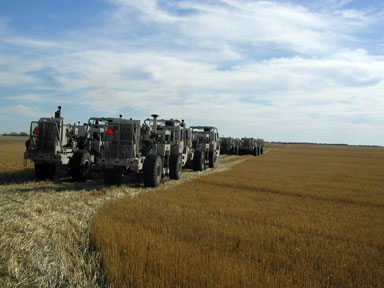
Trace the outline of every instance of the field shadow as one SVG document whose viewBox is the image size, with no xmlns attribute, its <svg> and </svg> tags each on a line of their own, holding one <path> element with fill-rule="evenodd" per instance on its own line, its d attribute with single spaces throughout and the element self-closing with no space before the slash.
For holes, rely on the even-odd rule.
<svg viewBox="0 0 384 288">
<path fill-rule="evenodd" d="M 105 184 L 101 175 L 96 172 L 92 172 L 91 178 L 86 181 L 82 182 L 75 181 L 70 177 L 64 174 L 58 175 L 53 180 L 39 181 L 35 180 L 33 174 L 31 179 L 35 181 L 30 185 L 21 187 L 12 188 L 12 192 L 17 193 L 42 192 L 40 193 L 57 192 L 66 192 L 71 191 L 76 192 L 84 190 L 85 191 L 96 191 L 113 187 L 123 186 L 129 188 L 139 188 L 144 186 L 140 183 L 134 181 L 126 176 L 124 176 L 122 180 L 121 185 L 111 185 Z M 28 181 L 22 182 L 24 183 Z"/>
<path fill-rule="evenodd" d="M 18 184 L 33 181 L 35 180 L 35 174 L 34 169 L 30 168 L 25 169 L 13 172 L 6 172 L 0 173 L 0 185 Z"/>
<path fill-rule="evenodd" d="M 25 169 L 12 172 L 6 172 L 0 173 L 0 185 L 22 184 L 24 183 L 31 182 L 38 182 L 41 180 L 36 179 L 36 176 L 34 168 L 25 168 Z M 63 178 L 68 177 L 68 172 L 62 169 L 58 169 L 56 172 L 54 179 L 51 180 L 54 181 L 58 181 Z"/>
</svg>

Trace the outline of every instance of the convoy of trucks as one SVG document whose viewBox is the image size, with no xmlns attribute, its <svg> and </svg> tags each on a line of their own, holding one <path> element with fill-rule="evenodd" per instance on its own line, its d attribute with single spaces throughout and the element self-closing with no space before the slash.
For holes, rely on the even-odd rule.
<svg viewBox="0 0 384 288">
<path fill-rule="evenodd" d="M 158 119 L 158 115 L 154 115 L 142 122 L 138 120 L 119 118 L 92 117 L 84 125 L 66 123 L 61 115 L 61 105 L 52 117 L 31 121 L 29 138 L 26 143 L 26 150 L 24 154 L 24 164 L 29 160 L 34 163 L 36 178 L 40 180 L 54 177 L 58 168 L 65 168 L 74 181 L 86 181 L 93 170 L 97 171 L 101 174 L 106 184 L 120 184 L 124 175 L 130 175 L 139 182 L 143 183 L 147 187 L 156 187 L 166 179 L 179 180 L 183 167 L 189 166 L 196 171 L 203 171 L 206 167 L 213 168 L 220 153 L 236 155 L 251 154 L 256 156 L 262 154 L 264 150 L 264 143 L 263 139 L 245 138 L 240 139 L 228 137 L 219 138 L 218 128 L 211 126 L 192 126 L 188 128 L 184 120 L 170 119 Z"/>
</svg>

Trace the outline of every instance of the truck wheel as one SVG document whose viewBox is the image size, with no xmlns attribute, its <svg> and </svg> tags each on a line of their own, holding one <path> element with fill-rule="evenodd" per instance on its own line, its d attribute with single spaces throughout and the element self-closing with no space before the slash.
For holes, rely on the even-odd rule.
<svg viewBox="0 0 384 288">
<path fill-rule="evenodd" d="M 180 178 L 182 167 L 182 159 L 180 154 L 172 154 L 170 157 L 170 178 L 175 180 L 179 180 Z"/>
<path fill-rule="evenodd" d="M 263 150 L 264 150 L 262 146 L 260 149 L 260 154 L 263 154 Z"/>
<path fill-rule="evenodd" d="M 162 176 L 162 161 L 159 155 L 149 154 L 151 155 L 146 156 L 143 166 L 143 175 L 144 185 L 147 187 L 157 187 L 160 183 Z"/>
<path fill-rule="evenodd" d="M 76 151 L 71 159 L 70 164 L 70 173 L 72 177 L 73 180 L 78 181 L 86 181 L 89 177 L 91 170 L 91 156 L 89 152 L 84 150 L 80 150 Z"/>
<path fill-rule="evenodd" d="M 254 156 L 257 156 L 257 148 L 255 148 L 252 152 L 253 157 Z"/>
<path fill-rule="evenodd" d="M 108 169 L 106 168 L 102 170 L 103 177 L 105 184 L 112 185 L 118 185 L 121 183 L 122 175 L 122 169 L 120 168 L 116 168 Z"/>
<path fill-rule="evenodd" d="M 209 154 L 209 167 L 212 168 L 214 167 L 216 159 L 215 160 L 216 156 L 215 158 L 216 154 L 215 151 L 210 151 Z"/>
<path fill-rule="evenodd" d="M 194 171 L 203 171 L 205 167 L 205 156 L 203 152 L 201 151 L 196 151 L 193 160 L 193 165 Z"/>
<path fill-rule="evenodd" d="M 51 179 L 54 177 L 56 169 L 56 167 L 54 164 L 46 163 L 41 163 L 39 164 L 35 164 L 35 170 L 36 178 L 39 180 L 43 180 L 48 178 Z"/>
</svg>

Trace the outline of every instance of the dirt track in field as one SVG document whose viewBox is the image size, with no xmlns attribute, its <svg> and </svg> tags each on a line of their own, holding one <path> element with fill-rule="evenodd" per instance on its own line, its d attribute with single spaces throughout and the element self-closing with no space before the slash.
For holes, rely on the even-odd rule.
<svg viewBox="0 0 384 288">
<path fill-rule="evenodd" d="M 93 178 L 84 183 L 76 183 L 67 178 L 59 178 L 54 181 L 26 182 L 18 184 L 0 185 L 0 287 L 97 287 L 104 286 L 104 276 L 98 260 L 98 253 L 90 246 L 89 235 L 89 225 L 91 217 L 100 206 L 108 200 L 155 190 L 145 188 L 128 182 L 121 186 L 105 186 L 96 173 Z M 190 170 L 183 171 L 181 181 L 169 181 L 159 186 L 161 188 L 173 186 L 203 175 L 226 170 L 252 156 L 221 156 L 215 168 L 206 170 L 202 172 L 194 172 Z"/>
</svg>

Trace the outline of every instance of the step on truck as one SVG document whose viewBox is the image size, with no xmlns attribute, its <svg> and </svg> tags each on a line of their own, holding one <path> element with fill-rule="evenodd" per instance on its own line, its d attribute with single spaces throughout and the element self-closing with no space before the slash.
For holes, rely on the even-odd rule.
<svg viewBox="0 0 384 288">
<path fill-rule="evenodd" d="M 220 153 L 222 154 L 235 155 L 239 155 L 240 141 L 241 140 L 237 138 L 227 137 L 221 137 L 220 140 Z"/>
<path fill-rule="evenodd" d="M 76 136 L 75 138 L 76 130 L 75 125 L 66 124 L 63 117 L 61 117 L 61 106 L 59 106 L 53 117 L 47 118 L 41 118 L 37 121 L 31 121 L 29 137 L 26 143 L 26 150 L 24 154 L 24 165 L 26 165 L 28 160 L 34 162 L 34 165 L 36 176 L 40 180 L 48 178 L 53 178 L 58 167 L 68 165 L 73 155 L 77 149 Z"/>
<path fill-rule="evenodd" d="M 191 126 L 190 128 L 192 132 L 192 145 L 194 150 L 193 163 L 193 169 L 196 171 L 204 171 L 206 164 L 211 168 L 213 168 L 217 159 L 220 154 L 220 145 L 218 129 L 212 126 Z"/>
</svg>

